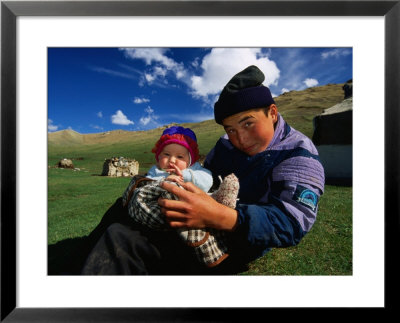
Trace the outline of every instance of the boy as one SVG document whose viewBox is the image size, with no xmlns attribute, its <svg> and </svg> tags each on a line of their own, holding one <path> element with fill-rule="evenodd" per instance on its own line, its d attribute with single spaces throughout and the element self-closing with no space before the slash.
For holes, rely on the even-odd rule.
<svg viewBox="0 0 400 323">
<path fill-rule="evenodd" d="M 215 120 L 225 128 L 226 135 L 221 137 L 206 159 L 204 166 L 211 170 L 214 176 L 223 176 L 233 173 L 239 178 L 240 188 L 238 197 L 240 202 L 234 210 L 210 200 L 196 188 L 188 183 L 184 188 L 188 191 L 176 193 L 180 201 L 160 200 L 160 204 L 167 219 L 171 217 L 170 226 L 175 227 L 210 227 L 230 232 L 228 248 L 231 256 L 241 263 L 246 263 L 262 256 L 273 247 L 286 247 L 296 245 L 311 228 L 316 218 L 319 198 L 324 192 L 324 171 L 318 157 L 318 153 L 311 140 L 288 125 L 280 115 L 268 88 L 262 85 L 264 74 L 255 66 L 250 66 L 229 80 L 214 107 Z M 161 186 L 174 194 L 177 190 L 166 183 Z M 187 211 L 190 204 L 190 212 Z"/>
<path fill-rule="evenodd" d="M 179 200 L 159 199 L 161 210 L 170 226 L 174 228 L 210 228 L 226 231 L 229 256 L 216 270 L 200 271 L 183 249 L 178 247 L 172 254 L 168 252 L 171 248 L 172 241 L 150 239 L 146 234 L 119 224 L 110 225 L 89 258 L 93 261 L 106 261 L 108 266 L 103 266 L 98 270 L 85 272 L 92 274 L 152 274 L 157 267 L 157 273 L 190 274 L 233 274 L 242 271 L 247 263 L 263 255 L 274 247 L 286 247 L 296 245 L 311 228 L 317 216 L 318 201 L 324 190 L 324 170 L 319 160 L 317 151 L 311 140 L 288 125 L 280 115 L 268 88 L 262 85 L 264 74 L 255 66 L 250 66 L 237 74 L 227 83 L 214 107 L 215 120 L 225 128 L 226 135 L 220 138 L 207 157 L 204 166 L 212 171 L 214 177 L 234 173 L 239 180 L 239 202 L 234 210 L 218 202 L 191 183 L 182 183 L 183 190 L 170 183 L 164 182 L 160 186 L 179 198 Z M 112 257 L 111 252 L 112 247 L 127 251 L 124 257 Z M 132 252 L 133 246 L 146 246 L 146 253 Z M 172 266 L 179 259 L 179 266 Z"/>
</svg>

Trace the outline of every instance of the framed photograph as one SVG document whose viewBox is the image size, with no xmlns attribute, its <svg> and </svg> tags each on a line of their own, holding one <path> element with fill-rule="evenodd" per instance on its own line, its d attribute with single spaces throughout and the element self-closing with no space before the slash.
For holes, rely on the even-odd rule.
<svg viewBox="0 0 400 323">
<path fill-rule="evenodd" d="M 399 244 L 394 239 L 399 235 L 398 202 L 398 122 L 400 78 L 400 1 L 165 1 L 2 1 L 1 6 L 1 186 L 1 320 L 6 322 L 33 321 L 71 322 L 98 321 L 200 321 L 204 320 L 233 321 L 239 314 L 254 315 L 270 308 L 340 308 L 347 307 L 392 309 L 395 305 L 391 299 L 398 280 L 391 272 L 397 251 L 390 249 Z M 353 212 L 354 216 L 353 275 L 342 277 L 291 276 L 231 277 L 123 277 L 51 276 L 47 274 L 47 152 L 48 118 L 47 106 L 48 48 L 67 48 L 114 47 L 183 47 L 187 48 L 238 47 L 351 47 L 354 55 L 354 128 L 353 132 L 355 149 L 353 162 L 354 186 Z M 207 286 L 188 298 L 184 290 L 191 284 Z M 287 294 L 302 294 L 287 300 Z"/>
</svg>

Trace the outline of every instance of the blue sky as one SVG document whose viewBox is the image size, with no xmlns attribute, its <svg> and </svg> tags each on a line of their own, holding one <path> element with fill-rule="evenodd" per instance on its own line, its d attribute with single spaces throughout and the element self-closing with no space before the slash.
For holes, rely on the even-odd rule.
<svg viewBox="0 0 400 323">
<path fill-rule="evenodd" d="M 213 118 L 213 106 L 221 90 L 233 75 L 250 65 L 257 65 L 267 77 L 263 84 L 269 87 L 274 96 L 278 96 L 287 91 L 305 89 L 309 87 L 325 85 L 331 83 L 343 83 L 352 78 L 353 57 L 351 48 L 48 48 L 48 132 L 70 129 L 83 134 L 109 131 L 119 129 L 134 131 L 151 129 L 172 123 L 197 122 Z"/>
</svg>

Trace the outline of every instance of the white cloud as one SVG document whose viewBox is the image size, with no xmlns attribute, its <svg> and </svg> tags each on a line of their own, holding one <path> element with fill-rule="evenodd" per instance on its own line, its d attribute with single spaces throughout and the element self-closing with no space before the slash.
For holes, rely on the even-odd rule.
<svg viewBox="0 0 400 323">
<path fill-rule="evenodd" d="M 150 100 L 146 98 L 143 98 L 135 97 L 133 101 L 135 104 L 139 104 L 146 103 L 150 102 Z"/>
<path fill-rule="evenodd" d="M 345 48 L 337 48 L 335 49 L 334 49 L 327 51 L 321 53 L 321 57 L 324 59 L 330 58 L 331 57 L 338 58 L 342 56 L 344 56 L 351 55 L 352 53 L 351 49 Z"/>
<path fill-rule="evenodd" d="M 186 73 L 184 70 L 179 70 L 177 71 L 176 72 L 176 78 L 179 79 L 183 79 L 181 78 L 185 77 Z"/>
<path fill-rule="evenodd" d="M 144 126 L 145 126 L 153 119 L 149 116 L 145 117 L 141 117 L 139 121 L 140 121 L 140 123 Z"/>
<path fill-rule="evenodd" d="M 154 111 L 149 105 L 144 111 L 148 113 L 148 114 L 152 114 Z"/>
<path fill-rule="evenodd" d="M 282 94 L 288 92 L 290 92 L 290 90 L 286 88 L 282 88 L 281 93 Z"/>
<path fill-rule="evenodd" d="M 257 48 L 213 48 L 210 53 L 205 56 L 200 64 L 204 74 L 192 76 L 190 85 L 193 91 L 192 94 L 195 97 L 200 97 L 206 100 L 211 96 L 219 93 L 230 79 L 236 74 L 250 65 L 256 65 L 264 73 L 265 77 L 264 85 L 269 86 L 276 83 L 280 76 L 280 72 L 275 63 L 268 58 L 267 54 L 263 54 L 261 49 Z"/>
<path fill-rule="evenodd" d="M 158 76 L 165 77 L 167 73 L 167 69 L 159 66 L 155 66 L 157 67 L 154 67 L 154 75 Z"/>
<path fill-rule="evenodd" d="M 122 72 L 108 69 L 101 67 L 90 67 L 90 69 L 96 72 L 113 76 L 120 77 L 128 79 L 132 79 L 134 80 L 138 78 L 134 75 L 130 73 Z"/>
<path fill-rule="evenodd" d="M 211 104 L 227 82 L 236 74 L 250 65 L 256 65 L 264 72 L 265 78 L 264 85 L 268 86 L 272 85 L 276 85 L 280 75 L 280 72 L 275 62 L 270 60 L 267 53 L 263 52 L 261 48 L 214 48 L 205 56 L 201 59 L 197 58 L 191 63 L 192 67 L 200 66 L 202 70 L 202 74 L 198 75 L 189 75 L 189 73 L 182 64 L 167 56 L 168 52 L 168 48 L 121 48 L 127 58 L 134 59 L 141 59 L 149 66 L 142 75 L 139 85 L 151 84 L 162 87 L 171 86 L 176 86 L 170 82 L 171 78 L 166 79 L 173 73 L 174 78 L 185 83 L 189 86 L 191 95 L 196 98 L 200 98 Z"/>
<path fill-rule="evenodd" d="M 103 115 L 101 111 L 100 110 L 97 114 L 98 117 L 101 118 L 103 117 Z"/>
<path fill-rule="evenodd" d="M 104 128 L 100 126 L 91 124 L 90 127 L 97 130 L 103 130 Z"/>
<path fill-rule="evenodd" d="M 48 119 L 48 132 L 53 132 L 58 130 L 58 126 L 53 124 L 53 121 L 50 119 Z"/>
<path fill-rule="evenodd" d="M 165 85 L 165 79 L 167 76 L 168 72 L 172 72 L 177 79 L 181 79 L 187 74 L 184 68 L 182 63 L 179 63 L 168 57 L 166 54 L 169 50 L 166 48 L 120 48 L 121 51 L 123 51 L 126 57 L 132 59 L 139 59 L 144 60 L 147 65 L 154 65 L 149 70 L 145 72 L 144 77 L 145 81 L 151 84 L 152 83 L 159 79 L 163 79 Z M 143 81 L 142 79 L 140 85 L 144 85 Z M 156 85 L 161 85 L 161 83 L 157 83 Z"/>
<path fill-rule="evenodd" d="M 158 126 L 158 124 L 156 121 L 158 118 L 158 116 L 154 114 L 154 110 L 149 106 L 143 111 L 145 111 L 147 115 L 142 117 L 141 117 L 139 121 L 141 125 L 146 126 L 150 123 L 151 123 L 154 125 Z"/>
<path fill-rule="evenodd" d="M 134 122 L 130 120 L 126 117 L 121 110 L 118 110 L 115 114 L 111 116 L 111 121 L 113 124 L 122 125 L 127 125 L 134 124 Z"/>
<path fill-rule="evenodd" d="M 192 66 L 196 68 L 199 67 L 200 63 L 199 62 L 200 58 L 198 57 L 194 58 L 196 59 L 191 63 Z"/>
<path fill-rule="evenodd" d="M 169 58 L 165 54 L 168 49 L 166 48 L 120 48 L 124 53 L 126 57 L 133 59 L 141 59 L 145 61 L 147 65 L 151 65 L 154 61 L 160 63 L 168 68 L 172 68 L 176 63 L 175 61 Z"/>
<path fill-rule="evenodd" d="M 156 78 L 156 76 L 151 74 L 145 73 L 144 78 L 145 76 L 145 78 L 148 83 L 152 83 Z"/>
<path fill-rule="evenodd" d="M 310 78 L 308 78 L 304 80 L 303 83 L 308 87 L 313 87 L 319 84 L 318 80 Z"/>
</svg>

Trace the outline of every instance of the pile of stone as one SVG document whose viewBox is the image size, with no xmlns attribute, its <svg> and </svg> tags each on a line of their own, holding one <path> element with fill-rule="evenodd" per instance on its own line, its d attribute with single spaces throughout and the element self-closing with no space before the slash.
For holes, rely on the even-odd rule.
<svg viewBox="0 0 400 323">
<path fill-rule="evenodd" d="M 74 166 L 72 160 L 65 158 L 61 160 L 60 160 L 57 165 L 57 167 L 62 168 L 67 168 L 74 169 Z"/>
<path fill-rule="evenodd" d="M 113 157 L 110 159 L 105 159 L 103 166 L 102 176 L 121 177 L 132 177 L 138 174 L 139 170 L 139 162 L 135 160 L 122 157 Z"/>
</svg>

